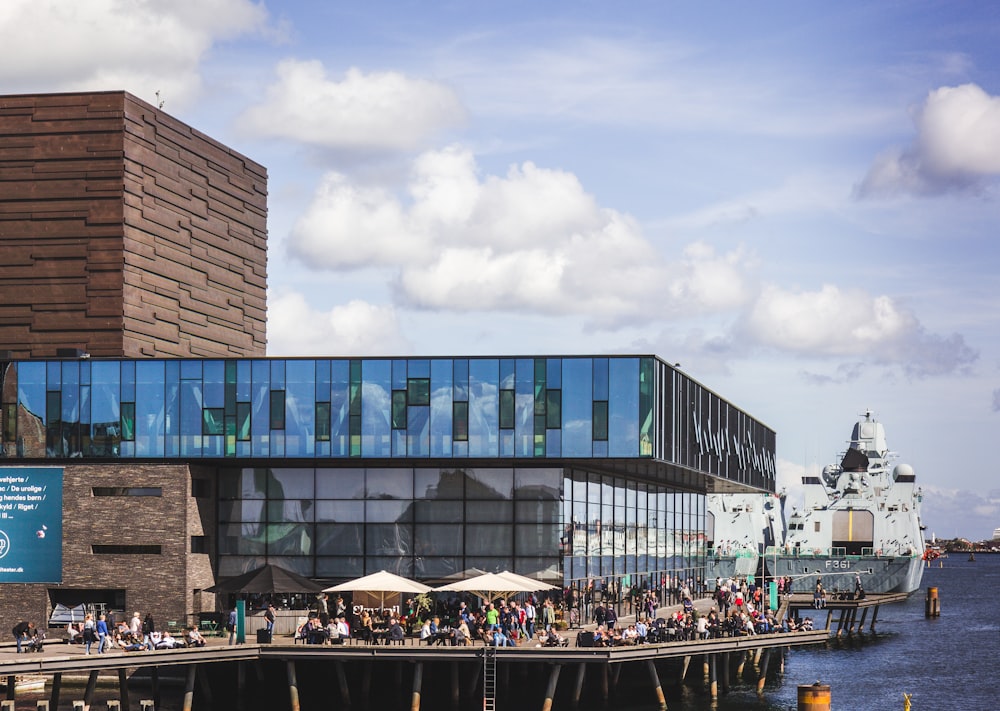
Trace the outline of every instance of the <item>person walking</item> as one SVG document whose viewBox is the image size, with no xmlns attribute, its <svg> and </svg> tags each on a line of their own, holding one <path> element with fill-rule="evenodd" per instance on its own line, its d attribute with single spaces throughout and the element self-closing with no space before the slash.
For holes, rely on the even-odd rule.
<svg viewBox="0 0 1000 711">
<path fill-rule="evenodd" d="M 237 614 L 235 605 L 230 611 L 226 628 L 230 632 L 229 645 L 234 645 L 236 640 Z"/>
<path fill-rule="evenodd" d="M 108 634 L 108 630 L 105 615 L 101 613 L 96 624 L 96 629 L 99 643 L 98 648 L 98 654 L 103 654 L 104 652 Z"/>
<path fill-rule="evenodd" d="M 268 605 L 264 615 L 267 633 L 270 638 L 273 633 L 273 630 L 276 618 L 276 610 L 273 603 L 268 603 Z"/>
<path fill-rule="evenodd" d="M 97 637 L 96 628 L 96 624 L 91 613 L 86 613 L 82 634 L 83 634 L 83 640 L 86 646 L 85 655 L 91 655 L 91 646 Z"/>
</svg>

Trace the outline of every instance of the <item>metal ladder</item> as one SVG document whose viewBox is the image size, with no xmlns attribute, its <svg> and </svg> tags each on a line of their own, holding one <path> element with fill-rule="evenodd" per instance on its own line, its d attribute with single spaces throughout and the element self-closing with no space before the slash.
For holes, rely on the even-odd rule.
<svg viewBox="0 0 1000 711">
<path fill-rule="evenodd" d="M 484 647 L 483 666 L 483 707 L 484 711 L 495 711 L 496 693 L 496 648 L 489 646 Z"/>
</svg>

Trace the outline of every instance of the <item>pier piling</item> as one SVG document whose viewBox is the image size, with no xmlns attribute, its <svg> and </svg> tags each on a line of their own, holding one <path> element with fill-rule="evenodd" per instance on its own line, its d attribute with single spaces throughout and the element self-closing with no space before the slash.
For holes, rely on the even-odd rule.
<svg viewBox="0 0 1000 711">
<path fill-rule="evenodd" d="M 925 602 L 925 617 L 927 618 L 940 616 L 939 600 L 937 587 L 929 587 L 927 590 L 927 594 Z"/>
</svg>

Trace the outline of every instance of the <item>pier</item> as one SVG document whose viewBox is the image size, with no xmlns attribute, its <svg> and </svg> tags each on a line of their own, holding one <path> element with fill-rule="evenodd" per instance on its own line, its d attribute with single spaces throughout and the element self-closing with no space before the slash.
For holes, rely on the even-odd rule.
<svg viewBox="0 0 1000 711">
<path fill-rule="evenodd" d="M 869 630 L 874 633 L 879 610 L 881 605 L 903 602 L 909 597 L 910 593 L 887 593 L 867 594 L 863 599 L 854 599 L 849 595 L 828 595 L 823 608 L 814 608 L 814 596 L 810 593 L 793 593 L 782 604 L 787 610 L 789 616 L 805 615 L 819 617 L 822 612 L 826 612 L 825 630 L 837 637 L 847 634 L 862 633 L 868 613 L 872 612 Z M 862 614 L 858 620 L 859 610 Z M 835 621 L 837 628 L 832 627 Z"/>
<path fill-rule="evenodd" d="M 140 684 L 156 710 L 162 707 L 161 681 L 170 677 L 175 688 L 169 706 L 187 711 L 199 709 L 246 711 L 262 708 L 307 711 L 314 709 L 443 709 L 482 709 L 488 699 L 494 708 L 575 709 L 606 705 L 611 699 L 667 706 L 667 688 L 680 686 L 701 667 L 707 692 L 716 697 L 749 662 L 761 693 L 769 667 L 774 670 L 784 648 L 824 643 L 829 637 L 827 629 L 602 648 L 571 646 L 563 648 L 537 647 L 532 639 L 517 648 L 426 646 L 409 639 L 405 645 L 294 645 L 290 639 L 269 645 L 246 644 L 230 646 L 217 639 L 208 647 L 84 656 L 77 646 L 51 644 L 39 655 L 0 653 L 0 677 L 7 679 L 7 699 L 15 699 L 13 679 L 21 674 L 45 677 L 48 710 L 76 707 L 63 691 L 65 675 L 86 679 L 82 702 L 92 709 L 99 677 L 117 682 L 114 704 L 124 711 L 149 708 L 149 702 L 136 690 Z M 15 702 L 17 709 L 35 708 L 35 702 Z"/>
</svg>

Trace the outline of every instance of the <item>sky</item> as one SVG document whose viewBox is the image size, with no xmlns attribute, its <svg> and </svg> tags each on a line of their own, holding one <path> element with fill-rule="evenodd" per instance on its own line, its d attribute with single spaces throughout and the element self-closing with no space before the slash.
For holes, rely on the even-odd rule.
<svg viewBox="0 0 1000 711">
<path fill-rule="evenodd" d="M 623 353 L 656 354 L 777 431 L 778 484 L 794 494 L 799 478 L 837 460 L 859 414 L 870 408 L 885 425 L 889 446 L 918 474 L 927 537 L 985 539 L 1000 525 L 995 439 L 1000 432 L 1000 39 L 1000 5 L 980 2 L 593 2 L 338 2 L 331 0 L 4 0 L 0 5 L 0 94 L 125 89 L 266 166 L 269 174 L 268 355 L 561 355 Z"/>
</svg>

